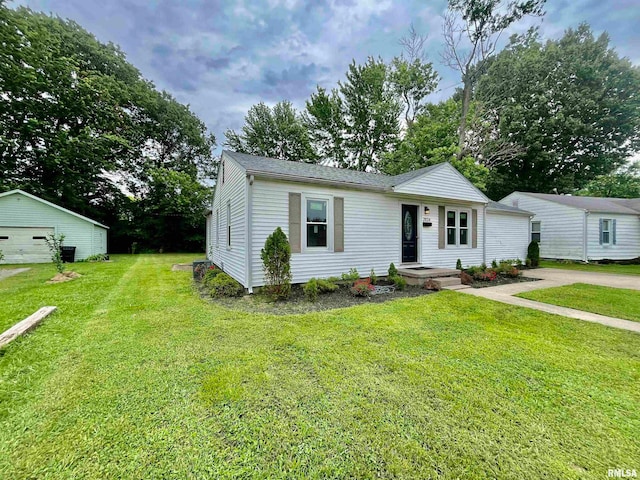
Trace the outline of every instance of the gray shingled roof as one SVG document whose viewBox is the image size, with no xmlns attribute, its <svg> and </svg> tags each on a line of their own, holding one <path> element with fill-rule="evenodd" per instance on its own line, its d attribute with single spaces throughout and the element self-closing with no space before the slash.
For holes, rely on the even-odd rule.
<svg viewBox="0 0 640 480">
<path fill-rule="evenodd" d="M 499 202 L 490 201 L 487 205 L 487 210 L 490 211 L 502 211 L 500 212 L 519 214 L 533 217 L 534 213 L 515 207 L 499 203 Z"/>
<path fill-rule="evenodd" d="M 239 153 L 225 150 L 223 153 L 234 159 L 250 174 L 262 174 L 280 176 L 298 180 L 311 179 L 324 182 L 339 183 L 383 190 L 399 185 L 437 168 L 443 164 L 434 165 L 400 175 L 392 176 L 376 173 L 362 172 L 340 168 L 270 158 Z"/>
<path fill-rule="evenodd" d="M 580 209 L 592 212 L 607 213 L 636 214 L 640 214 L 640 199 L 630 199 L 608 198 L 562 195 L 521 192 L 520 193 L 537 198 Z"/>
</svg>

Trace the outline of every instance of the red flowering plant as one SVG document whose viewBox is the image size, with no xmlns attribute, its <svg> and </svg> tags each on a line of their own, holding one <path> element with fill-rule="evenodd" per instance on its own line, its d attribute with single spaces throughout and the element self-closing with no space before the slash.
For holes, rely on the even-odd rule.
<svg viewBox="0 0 640 480">
<path fill-rule="evenodd" d="M 496 280 L 498 275 L 496 271 L 494 270 L 490 270 L 490 269 L 479 275 L 480 280 L 483 281 L 487 281 L 491 282 Z"/>
<path fill-rule="evenodd" d="M 371 295 L 371 292 L 375 290 L 375 286 L 371 282 L 371 278 L 364 278 L 356 280 L 351 288 L 351 293 L 355 296 L 367 297 Z"/>
</svg>

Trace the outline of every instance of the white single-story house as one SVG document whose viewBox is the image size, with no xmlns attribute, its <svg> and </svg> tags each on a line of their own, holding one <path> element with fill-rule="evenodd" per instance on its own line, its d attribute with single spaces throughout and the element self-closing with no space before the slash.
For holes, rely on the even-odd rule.
<svg viewBox="0 0 640 480">
<path fill-rule="evenodd" d="M 380 275 L 385 275 L 391 262 L 398 267 L 433 267 L 454 268 L 458 258 L 465 267 L 501 258 L 525 258 L 530 214 L 513 207 L 491 206 L 489 199 L 447 162 L 396 176 L 369 173 L 223 151 L 211 211 L 207 250 L 208 258 L 248 289 L 264 285 L 263 265 L 260 254 L 267 238 L 277 227 L 281 227 L 289 239 L 292 251 L 291 267 L 293 283 L 304 283 L 313 277 L 338 276 L 354 267 L 365 277 L 373 269 Z M 505 250 L 493 237 L 503 232 L 487 232 L 487 219 L 495 215 L 495 220 L 489 222 L 508 232 L 510 248 Z"/>
<path fill-rule="evenodd" d="M 75 259 L 81 260 L 95 254 L 107 254 L 107 233 L 108 227 L 88 218 L 21 190 L 13 190 L 0 194 L 0 249 L 4 255 L 4 263 L 43 263 L 51 261 L 51 256 L 44 238 L 50 234 L 65 234 L 63 246 L 76 246 Z"/>
<path fill-rule="evenodd" d="M 534 213 L 531 225 L 531 238 L 539 241 L 541 258 L 578 260 L 587 262 L 591 260 L 625 260 L 640 257 L 640 199 L 628 199 L 589 197 L 521 192 L 514 192 L 500 201 L 502 204 L 527 210 Z"/>
</svg>

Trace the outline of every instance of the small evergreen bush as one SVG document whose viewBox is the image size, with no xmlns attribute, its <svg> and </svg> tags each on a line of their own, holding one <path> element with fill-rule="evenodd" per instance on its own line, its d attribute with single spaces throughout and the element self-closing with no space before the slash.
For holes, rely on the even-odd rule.
<svg viewBox="0 0 640 480">
<path fill-rule="evenodd" d="M 266 284 L 265 289 L 268 294 L 277 300 L 285 299 L 289 297 L 291 286 L 291 276 L 290 265 L 291 249 L 286 235 L 279 226 L 267 239 L 264 247 L 261 251 L 261 257 L 265 274 Z"/>
<path fill-rule="evenodd" d="M 398 271 L 394 264 L 395 263 L 391 263 L 388 270 L 388 276 L 390 277 L 394 277 L 398 275 Z"/>
<path fill-rule="evenodd" d="M 462 259 L 458 258 L 456 263 L 456 267 L 454 267 L 458 270 L 462 270 L 463 269 L 462 265 L 461 260 Z"/>
<path fill-rule="evenodd" d="M 372 284 L 377 284 L 378 279 L 373 268 L 372 267 L 370 274 L 370 279 Z"/>
<path fill-rule="evenodd" d="M 214 297 L 229 297 L 240 296 L 244 291 L 242 285 L 225 272 L 220 272 L 208 283 L 209 293 Z"/>
<path fill-rule="evenodd" d="M 528 247 L 527 258 L 527 265 L 530 265 L 532 267 L 539 267 L 540 255 L 539 245 L 537 241 L 531 241 Z"/>
<path fill-rule="evenodd" d="M 339 287 L 329 279 L 323 279 L 311 278 L 303 287 L 303 291 L 308 300 L 314 302 L 317 300 L 318 294 L 323 293 L 327 293 L 335 291 Z"/>
<path fill-rule="evenodd" d="M 397 290 L 401 291 L 405 289 L 407 284 L 406 280 L 405 278 L 397 274 L 393 276 L 389 276 L 389 280 L 393 282 Z"/>
</svg>

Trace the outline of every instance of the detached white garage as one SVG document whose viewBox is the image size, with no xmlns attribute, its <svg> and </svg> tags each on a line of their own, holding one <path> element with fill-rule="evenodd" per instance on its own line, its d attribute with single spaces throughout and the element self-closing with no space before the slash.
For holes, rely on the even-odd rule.
<svg viewBox="0 0 640 480">
<path fill-rule="evenodd" d="M 0 194 L 0 249 L 4 255 L 4 263 L 45 263 L 51 260 L 45 237 L 50 234 L 65 234 L 63 245 L 76 247 L 75 260 L 82 260 L 92 255 L 107 253 L 107 233 L 108 227 L 88 218 L 35 196 L 21 190 L 14 190 Z"/>
</svg>

